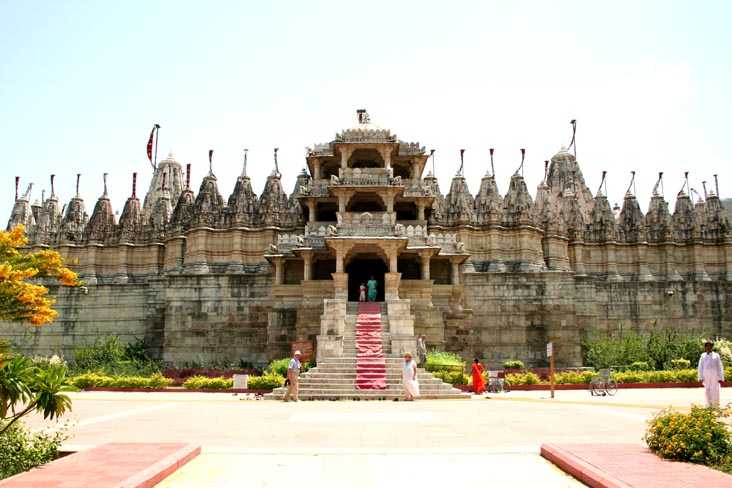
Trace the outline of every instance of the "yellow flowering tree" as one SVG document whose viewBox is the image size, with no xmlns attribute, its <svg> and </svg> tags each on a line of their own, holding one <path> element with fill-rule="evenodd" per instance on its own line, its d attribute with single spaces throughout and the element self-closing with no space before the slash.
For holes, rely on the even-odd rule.
<svg viewBox="0 0 732 488">
<path fill-rule="evenodd" d="M 56 300 L 47 296 L 49 290 L 44 286 L 31 281 L 42 278 L 54 278 L 61 284 L 67 286 L 77 286 L 81 284 L 76 274 L 65 266 L 58 252 L 46 249 L 34 252 L 24 252 L 20 250 L 27 242 L 24 226 L 20 225 L 9 231 L 0 231 L 0 320 L 29 322 L 34 325 L 41 326 L 54 320 L 58 314 L 52 307 Z"/>
</svg>

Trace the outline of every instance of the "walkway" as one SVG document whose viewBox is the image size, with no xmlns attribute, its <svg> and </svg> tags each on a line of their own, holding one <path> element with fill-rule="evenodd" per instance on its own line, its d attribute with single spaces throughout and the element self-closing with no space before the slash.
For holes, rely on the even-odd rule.
<svg viewBox="0 0 732 488">
<path fill-rule="evenodd" d="M 541 443 L 570 444 L 593 442 L 632 444 L 640 448 L 647 419 L 664 404 L 688 405 L 704 396 L 701 389 L 660 390 L 621 390 L 616 398 L 592 399 L 587 392 L 558 392 L 555 400 L 543 399 L 549 392 L 513 392 L 498 399 L 440 400 L 410 402 L 307 402 L 291 403 L 245 400 L 226 394 L 180 393 L 119 393 L 97 392 L 73 393 L 74 410 L 70 417 L 79 421 L 69 444 L 81 449 L 107 442 L 182 442 L 202 445 L 202 454 L 160 486 L 288 486 L 294 478 L 304 483 L 317 477 L 319 486 L 342 486 L 345 473 L 365 486 L 392 486 L 405 476 L 424 486 L 437 486 L 443 481 L 454 486 L 508 479 L 511 483 L 497 482 L 491 486 L 529 487 L 581 486 L 538 455 Z M 723 401 L 731 400 L 732 387 L 721 392 Z M 202 479 L 218 480 L 207 485 Z M 34 423 L 41 424 L 43 419 L 34 418 Z"/>
</svg>

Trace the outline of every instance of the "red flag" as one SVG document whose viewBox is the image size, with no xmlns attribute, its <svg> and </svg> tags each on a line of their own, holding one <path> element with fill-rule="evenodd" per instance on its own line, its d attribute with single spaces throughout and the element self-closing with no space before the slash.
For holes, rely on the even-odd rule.
<svg viewBox="0 0 732 488">
<path fill-rule="evenodd" d="M 155 130 L 155 126 L 151 131 L 149 139 L 147 145 L 147 156 L 152 166 L 152 159 L 153 141 Z"/>
</svg>

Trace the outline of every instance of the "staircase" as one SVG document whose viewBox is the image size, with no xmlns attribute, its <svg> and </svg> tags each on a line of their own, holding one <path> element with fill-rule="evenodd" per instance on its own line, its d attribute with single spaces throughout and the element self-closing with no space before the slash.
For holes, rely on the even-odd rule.
<svg viewBox="0 0 732 488">
<path fill-rule="evenodd" d="M 299 399 L 304 400 L 388 400 L 404 398 L 401 377 L 403 358 L 398 356 L 399 351 L 392 353 L 392 343 L 389 329 L 388 316 L 385 312 L 385 304 L 381 303 L 370 304 L 374 309 L 368 312 L 380 314 L 381 332 L 381 347 L 385 369 L 385 378 L 379 365 L 372 366 L 367 363 L 364 368 L 363 355 L 357 354 L 357 340 L 358 302 L 349 302 L 346 307 L 346 314 L 342 339 L 342 355 L 319 359 L 317 366 L 302 374 L 300 378 Z M 436 378 L 422 368 L 418 368 L 418 378 L 420 386 L 420 399 L 435 399 L 442 398 L 463 399 L 471 396 Z M 385 380 L 385 388 L 371 389 L 370 386 L 379 386 L 362 381 L 372 375 Z M 268 399 L 282 399 L 286 390 L 283 386 L 266 395 Z M 379 351 L 373 342 L 375 335 L 369 338 L 371 351 Z M 361 365 L 356 367 L 360 357 Z"/>
</svg>

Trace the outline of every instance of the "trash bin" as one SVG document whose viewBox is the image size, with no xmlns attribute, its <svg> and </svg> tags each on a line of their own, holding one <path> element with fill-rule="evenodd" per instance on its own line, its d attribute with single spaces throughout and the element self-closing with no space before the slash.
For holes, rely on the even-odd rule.
<svg viewBox="0 0 732 488">
<path fill-rule="evenodd" d="M 248 389 L 248 374 L 233 374 L 233 388 L 238 389 Z"/>
</svg>

